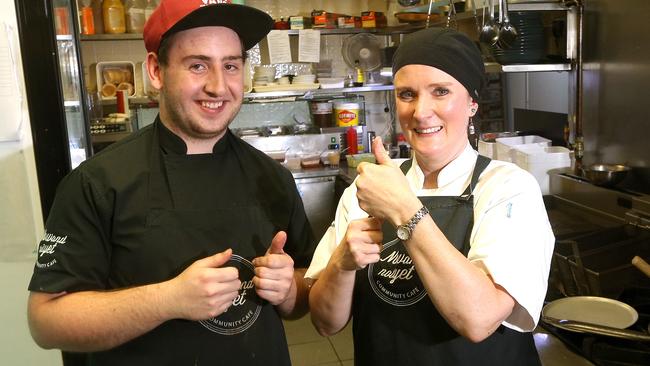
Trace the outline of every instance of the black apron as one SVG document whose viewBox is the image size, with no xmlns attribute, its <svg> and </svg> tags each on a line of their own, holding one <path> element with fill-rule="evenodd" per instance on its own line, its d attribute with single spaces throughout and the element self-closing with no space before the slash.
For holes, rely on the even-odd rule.
<svg viewBox="0 0 650 366">
<path fill-rule="evenodd" d="M 253 268 L 250 260 L 264 254 L 278 228 L 267 219 L 264 206 L 242 194 L 224 194 L 224 190 L 254 192 L 247 186 L 253 182 L 229 182 L 230 177 L 223 171 L 211 167 L 212 154 L 196 155 L 163 154 L 160 145 L 160 126 L 156 126 L 151 151 L 148 207 L 143 244 L 127 257 L 159 264 L 139 274 L 139 278 L 113 278 L 110 282 L 154 283 L 169 278 L 170 267 L 176 276 L 196 260 L 232 247 L 235 257 L 225 265 L 238 267 L 241 281 L 252 286 Z M 199 322 L 179 319 L 167 321 L 151 331 L 109 351 L 89 354 L 89 364 L 94 365 L 291 365 L 282 322 L 273 305 L 259 298 L 252 287 L 246 286 L 239 293 L 246 292 L 238 301 L 238 306 L 231 306 L 228 311 L 213 319 Z M 239 164 L 233 159 L 222 159 L 218 164 Z M 172 250 L 157 250 L 149 246 L 167 246 L 174 246 Z M 188 250 L 178 247 L 187 242 Z"/>
<path fill-rule="evenodd" d="M 353 325 L 355 356 L 355 365 L 389 366 L 398 365 L 439 365 L 443 366 L 458 365 L 508 365 L 517 366 L 541 365 L 535 346 L 532 334 L 517 332 L 501 325 L 491 336 L 479 343 L 473 343 L 456 333 L 447 323 L 432 303 L 402 242 L 396 239 L 395 227 L 385 222 L 383 227 L 384 243 L 380 261 L 357 272 L 353 300 Z M 473 190 L 481 173 L 489 165 L 490 159 L 479 155 L 472 175 L 471 182 L 461 196 L 441 196 L 419 197 L 422 203 L 427 206 L 434 221 L 450 242 L 467 257 L 470 247 L 469 241 L 473 225 Z M 408 160 L 400 166 L 405 175 L 410 168 L 413 160 Z"/>
</svg>

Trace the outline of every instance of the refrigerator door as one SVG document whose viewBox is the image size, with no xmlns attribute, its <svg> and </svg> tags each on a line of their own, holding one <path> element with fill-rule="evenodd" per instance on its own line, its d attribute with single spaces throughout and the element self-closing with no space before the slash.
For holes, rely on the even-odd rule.
<svg viewBox="0 0 650 366">
<path fill-rule="evenodd" d="M 38 7 L 33 1 L 16 1 L 16 11 L 28 105 L 29 111 L 41 202 L 44 218 L 48 214 L 54 198 L 57 186 L 61 179 L 82 161 L 92 154 L 89 142 L 89 130 L 87 122 L 86 102 L 83 97 L 84 83 L 81 64 L 78 35 L 79 31 L 76 2 L 72 0 L 43 0 Z"/>
<path fill-rule="evenodd" d="M 90 153 L 89 143 L 84 113 L 82 81 L 83 76 L 80 72 L 80 54 L 76 37 L 76 22 L 73 22 L 73 15 L 77 14 L 73 5 L 75 1 L 67 0 L 54 0 L 53 5 L 54 25 L 55 29 L 61 93 L 64 101 L 65 119 L 66 129 L 68 133 L 68 144 L 70 152 L 70 166 L 72 170 L 88 157 Z"/>
</svg>

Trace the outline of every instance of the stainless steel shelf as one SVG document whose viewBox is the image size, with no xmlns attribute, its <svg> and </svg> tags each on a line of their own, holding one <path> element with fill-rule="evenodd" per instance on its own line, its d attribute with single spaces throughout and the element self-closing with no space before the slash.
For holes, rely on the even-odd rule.
<svg viewBox="0 0 650 366">
<path fill-rule="evenodd" d="M 124 40 L 142 40 L 144 36 L 140 33 L 124 33 L 122 34 L 106 34 L 84 35 L 80 35 L 80 41 L 101 41 Z"/>
<path fill-rule="evenodd" d="M 270 92 L 248 93 L 243 94 L 245 99 L 281 98 L 288 97 L 298 97 L 308 99 L 318 96 L 325 95 L 366 92 L 387 91 L 394 89 L 393 85 L 378 85 L 376 86 L 368 86 L 344 88 L 326 89 L 318 89 L 307 91 L 278 91 Z"/>
<path fill-rule="evenodd" d="M 129 96 L 128 101 L 130 105 L 157 105 L 158 101 L 145 96 L 136 96 L 134 97 L 130 97 Z M 116 105 L 116 98 L 113 98 L 109 99 L 102 99 L 101 102 L 102 105 Z"/>
<path fill-rule="evenodd" d="M 569 63 L 562 63 L 558 64 L 527 64 L 505 65 L 498 65 L 501 67 L 501 71 L 506 73 L 513 72 L 536 72 L 559 71 L 557 72 L 565 71 L 569 71 L 572 69 L 572 65 Z"/>
</svg>

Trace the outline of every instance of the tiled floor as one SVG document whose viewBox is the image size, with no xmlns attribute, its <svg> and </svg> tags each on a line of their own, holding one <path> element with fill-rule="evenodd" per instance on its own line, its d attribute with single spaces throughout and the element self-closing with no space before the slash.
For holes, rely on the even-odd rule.
<svg viewBox="0 0 650 366">
<path fill-rule="evenodd" d="M 352 328 L 351 323 L 340 333 L 331 337 L 322 337 L 315 330 L 308 315 L 298 320 L 284 321 L 285 328 L 291 359 L 293 366 L 354 366 L 354 356 L 352 338 Z M 552 336 L 539 326 L 534 335 L 535 341 L 543 366 L 560 366 L 564 365 L 579 366 L 594 365 L 571 351 L 558 339 Z"/>
<path fill-rule="evenodd" d="M 294 366 L 353 366 L 353 361 L 352 328 L 350 324 L 341 332 L 331 337 L 323 337 L 318 334 L 311 322 L 309 314 L 299 320 L 284 321 L 285 328 L 292 364 Z"/>
</svg>

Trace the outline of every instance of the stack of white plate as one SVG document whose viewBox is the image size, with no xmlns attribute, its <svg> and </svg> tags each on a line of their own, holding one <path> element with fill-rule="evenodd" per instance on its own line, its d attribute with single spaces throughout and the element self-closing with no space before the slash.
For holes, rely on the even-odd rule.
<svg viewBox="0 0 650 366">
<path fill-rule="evenodd" d="M 315 83 L 316 75 L 312 74 L 304 74 L 302 75 L 298 75 L 294 76 L 292 83 L 295 84 L 311 84 Z"/>
<path fill-rule="evenodd" d="M 275 81 L 276 71 L 275 66 L 271 65 L 258 65 L 260 66 L 255 66 L 255 70 L 253 78 L 253 86 L 267 85 L 267 84 Z"/>
</svg>

